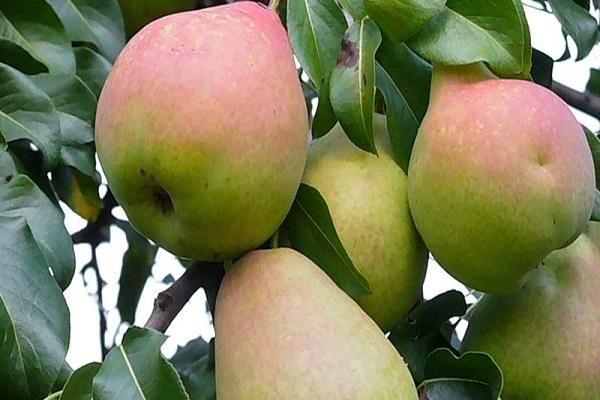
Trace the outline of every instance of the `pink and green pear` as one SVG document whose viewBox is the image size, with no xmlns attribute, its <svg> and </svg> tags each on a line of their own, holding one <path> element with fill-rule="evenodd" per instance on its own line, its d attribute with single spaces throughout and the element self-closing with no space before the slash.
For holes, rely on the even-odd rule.
<svg viewBox="0 0 600 400">
<path fill-rule="evenodd" d="M 414 145 L 408 175 L 408 198 L 414 221 L 425 243 L 438 262 L 453 276 L 472 288 L 491 293 L 505 293 L 517 290 L 532 270 L 553 250 L 565 247 L 578 237 L 590 217 L 594 200 L 595 178 L 592 156 L 582 129 L 565 103 L 549 90 L 529 81 L 496 78 L 482 63 L 462 67 L 434 66 L 430 104 Z"/>
<path fill-rule="evenodd" d="M 125 26 L 127 37 L 130 38 L 143 27 L 154 20 L 167 15 L 184 11 L 193 10 L 198 0 L 119 0 L 119 2 Z"/>
<path fill-rule="evenodd" d="M 378 327 L 353 300 L 349 297 L 312 261 L 292 249 L 280 248 L 273 250 L 257 250 L 246 255 L 227 271 L 217 297 L 215 329 L 215 349 L 217 398 L 221 400 L 279 400 L 283 399 L 306 400 L 355 399 L 366 400 L 417 400 L 417 392 L 410 374 L 402 358 Z"/>
<path fill-rule="evenodd" d="M 504 378 L 503 400 L 596 400 L 600 391 L 600 375 L 598 370 L 600 361 L 600 240 L 600 223 L 591 222 L 584 233 L 569 247 L 553 252 L 544 260 L 544 264 L 533 272 L 521 290 L 509 295 L 485 295 L 472 310 L 470 321 L 462 346 L 465 351 L 483 351 L 489 353 L 501 367 Z"/>
<path fill-rule="evenodd" d="M 413 223 L 408 204 L 407 193 L 407 176 L 394 161 L 388 135 L 385 116 L 376 113 L 374 117 L 374 131 L 378 156 L 361 150 L 352 143 L 338 124 L 327 135 L 314 141 L 310 148 L 303 182 L 317 189 L 325 199 L 338 234 L 343 245 L 357 268 L 370 284 L 372 292 L 358 299 L 358 303 L 379 325 L 386 332 L 401 321 L 420 295 L 428 259 L 428 253 Z"/>
<path fill-rule="evenodd" d="M 97 152 L 111 190 L 136 229 L 162 247 L 179 256 L 206 261 L 220 261 L 234 258 L 266 241 L 280 225 L 292 204 L 304 170 L 308 145 L 307 111 L 286 33 L 275 11 L 253 2 L 237 3 L 167 16 L 147 26 L 128 43 L 118 58 L 102 91 L 98 106 L 96 129 Z"/>
</svg>

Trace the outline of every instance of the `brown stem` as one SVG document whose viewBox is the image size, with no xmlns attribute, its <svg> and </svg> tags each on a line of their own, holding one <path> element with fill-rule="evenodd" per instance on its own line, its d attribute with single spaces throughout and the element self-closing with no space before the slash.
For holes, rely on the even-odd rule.
<svg viewBox="0 0 600 400">
<path fill-rule="evenodd" d="M 591 116 L 600 119 L 600 97 L 586 91 L 580 92 L 553 80 L 552 86 L 552 90 L 567 103 L 571 106 L 578 109 Z"/>
<path fill-rule="evenodd" d="M 187 268 L 184 274 L 167 289 L 159 294 L 155 300 L 152 313 L 145 326 L 145 327 L 154 329 L 164 333 L 174 319 L 196 291 L 201 287 L 205 290 L 210 311 L 214 320 L 214 308 L 216 301 L 216 296 L 222 279 L 224 275 L 224 270 L 222 264 L 218 263 L 196 262 Z"/>
</svg>

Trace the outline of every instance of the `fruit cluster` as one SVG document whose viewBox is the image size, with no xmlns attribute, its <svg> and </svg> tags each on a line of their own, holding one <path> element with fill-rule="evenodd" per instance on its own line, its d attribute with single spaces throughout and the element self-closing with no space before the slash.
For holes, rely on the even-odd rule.
<svg viewBox="0 0 600 400">
<path fill-rule="evenodd" d="M 228 269 L 216 305 L 216 380 L 219 399 L 417 399 L 417 391 L 405 362 L 384 335 L 403 319 L 421 295 L 429 251 L 449 273 L 468 286 L 488 293 L 473 310 L 463 349 L 488 351 L 504 370 L 506 399 L 579 399 L 600 390 L 599 354 L 600 303 L 595 284 L 600 280 L 600 225 L 588 222 L 593 208 L 595 179 L 592 156 L 582 130 L 566 105 L 551 92 L 529 81 L 496 78 L 483 64 L 455 66 L 434 65 L 429 107 L 414 146 L 407 175 L 394 161 L 383 115 L 374 115 L 377 156 L 356 148 L 339 126 L 309 145 L 308 114 L 286 32 L 275 12 L 255 3 L 241 2 L 193 12 L 174 14 L 149 24 L 133 37 L 119 57 L 103 89 L 97 111 L 96 148 L 112 192 L 138 231 L 178 256 L 205 261 L 239 260 Z M 291 248 L 255 250 L 281 226 L 301 182 L 316 188 L 326 201 L 339 238 L 359 271 L 369 283 L 372 292 L 354 302 L 311 260 Z"/>
</svg>

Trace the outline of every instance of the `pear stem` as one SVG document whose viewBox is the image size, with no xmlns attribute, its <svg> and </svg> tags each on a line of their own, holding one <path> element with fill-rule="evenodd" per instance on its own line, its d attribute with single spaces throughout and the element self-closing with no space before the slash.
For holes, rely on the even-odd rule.
<svg viewBox="0 0 600 400">
<path fill-rule="evenodd" d="M 154 308 L 145 326 L 146 328 L 150 328 L 164 333 L 181 310 L 197 290 L 201 288 L 205 289 L 208 306 L 213 320 L 217 293 L 224 274 L 223 264 L 219 263 L 195 262 L 189 266 L 183 275 L 178 279 L 166 290 L 158 294 L 154 302 Z"/>
<path fill-rule="evenodd" d="M 280 2 L 280 0 L 270 0 L 269 3 L 268 7 L 277 12 Z"/>
</svg>

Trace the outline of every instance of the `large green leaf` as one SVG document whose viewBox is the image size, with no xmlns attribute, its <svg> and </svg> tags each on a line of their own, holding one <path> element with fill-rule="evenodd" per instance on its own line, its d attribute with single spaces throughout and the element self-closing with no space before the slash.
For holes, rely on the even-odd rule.
<svg viewBox="0 0 600 400">
<path fill-rule="evenodd" d="M 92 43 L 108 58 L 112 61 L 114 61 L 125 43 L 125 36 L 122 18 L 117 0 L 47 0 L 52 6 L 64 24 L 67 32 L 72 41 L 80 41 Z"/>
<path fill-rule="evenodd" d="M 179 372 L 185 387 L 192 400 L 216 400 L 215 364 L 214 349 L 214 338 L 207 344 L 201 337 L 191 341 L 183 347 L 180 347 L 175 355 L 171 360 Z"/>
<path fill-rule="evenodd" d="M 352 17 L 355 22 L 361 19 L 366 16 L 366 12 L 365 5 L 363 0 L 339 0 L 339 2 L 342 6 L 344 10 L 348 12 Z"/>
<path fill-rule="evenodd" d="M 589 54 L 597 41 L 598 29 L 598 24 L 595 18 L 589 14 L 587 10 L 581 7 L 572 0 L 547 0 L 551 6 L 554 14 L 567 34 L 572 37 L 578 49 L 577 60 L 581 60 Z"/>
<path fill-rule="evenodd" d="M 133 324 L 138 303 L 142 292 L 148 278 L 151 274 L 152 268 L 158 248 L 152 244 L 143 236 L 133 229 L 129 223 L 124 221 L 118 221 L 117 224 L 126 234 L 128 245 L 128 250 L 123 254 L 121 273 L 119 284 L 120 288 L 117 301 L 117 306 L 122 320 Z"/>
<path fill-rule="evenodd" d="M 11 217 L 0 215 L 0 339 L 0 386 L 2 390 L 2 398 L 13 400 L 42 399 L 49 393 L 63 365 L 69 340 L 69 312 L 59 287 L 49 273 L 48 266 L 25 219 L 21 217 Z"/>
<path fill-rule="evenodd" d="M 431 76 L 431 66 L 415 54 L 404 43 L 391 44 L 385 40 L 377 55 L 379 62 L 376 67 L 376 85 L 383 95 L 386 105 L 387 127 L 396 163 L 407 173 L 410 158 L 414 141 L 428 105 Z"/>
<path fill-rule="evenodd" d="M 435 17 L 407 43 L 418 53 L 427 60 L 449 65 L 463 65 L 482 61 L 488 63 L 494 72 L 504 76 L 527 76 L 531 67 L 531 46 L 528 27 L 520 0 L 499 0 L 492 2 L 488 0 L 448 0 L 445 10 Z"/>
<path fill-rule="evenodd" d="M 357 270 L 337 234 L 327 204 L 317 189 L 305 184 L 301 184 L 292 207 L 284 224 L 291 241 L 293 247 L 303 253 L 325 271 L 336 284 L 352 297 L 356 299 L 371 292 L 369 284 L 362 274 Z"/>
<path fill-rule="evenodd" d="M 331 74 L 330 89 L 330 95 L 331 103 L 342 128 L 352 142 L 358 147 L 374 154 L 378 154 L 374 143 L 373 124 L 375 86 L 375 54 L 381 42 L 381 35 L 375 23 L 367 17 L 354 23 L 348 30 L 343 39 L 337 65 Z"/>
<path fill-rule="evenodd" d="M 112 67 L 111 63 L 99 54 L 92 50 L 86 47 L 79 47 L 74 50 L 76 61 L 76 65 L 77 69 L 76 74 L 78 78 L 96 98 L 98 100 L 102 88 Z"/>
<path fill-rule="evenodd" d="M 137 399 L 152 400 L 185 400 L 189 399 L 183 387 L 181 380 L 173 366 L 161 356 L 160 349 L 166 338 L 163 334 L 156 331 L 136 327 L 132 327 L 126 333 L 121 344 L 110 351 L 103 364 L 93 381 L 93 400 Z"/>
<path fill-rule="evenodd" d="M 72 72 L 75 68 L 75 61 L 70 42 L 60 20 L 46 1 L 42 0 L 1 0 L 0 5 L 0 38 L 13 42 L 29 53 L 33 58 L 47 66 L 51 72 Z"/>
<path fill-rule="evenodd" d="M 102 364 L 95 362 L 84 365 L 73 372 L 69 378 L 58 400 L 92 400 L 92 384 L 94 376 L 96 375 Z"/>
<path fill-rule="evenodd" d="M 395 43 L 400 43 L 411 37 L 435 16 L 443 10 L 446 0 L 365 0 L 365 5 L 368 15 L 376 21 L 385 36 L 391 41 Z"/>
<path fill-rule="evenodd" d="M 32 82 L 30 78 L 17 70 L 4 64 L 0 64 L 0 133 L 7 142 L 23 139 L 27 139 L 33 142 L 40 150 L 44 156 L 44 161 L 46 168 L 50 169 L 58 162 L 61 143 L 59 117 L 49 97 Z"/>
<path fill-rule="evenodd" d="M 318 137 L 324 135 L 332 128 L 336 121 L 329 99 L 329 82 L 331 73 L 336 64 L 342 38 L 347 26 L 343 13 L 335 1 L 329 0 L 300 0 L 287 3 L 287 15 L 286 19 L 290 41 L 295 54 L 304 70 L 312 81 L 319 96 L 319 103 L 313 123 L 313 136 Z"/>
<path fill-rule="evenodd" d="M 34 74 L 47 72 L 48 68 L 42 63 L 38 61 L 25 50 L 14 42 L 0 36 L 0 62 L 11 66 L 27 74 Z"/>
<path fill-rule="evenodd" d="M 38 247 L 46 263 L 46 268 L 51 268 L 60 287 L 64 289 L 69 285 L 73 276 L 75 265 L 73 247 L 71 239 L 63 224 L 63 216 L 61 212 L 31 180 L 27 175 L 18 175 L 13 177 L 7 182 L 0 184 L 0 216 L 25 217 Z"/>
</svg>

